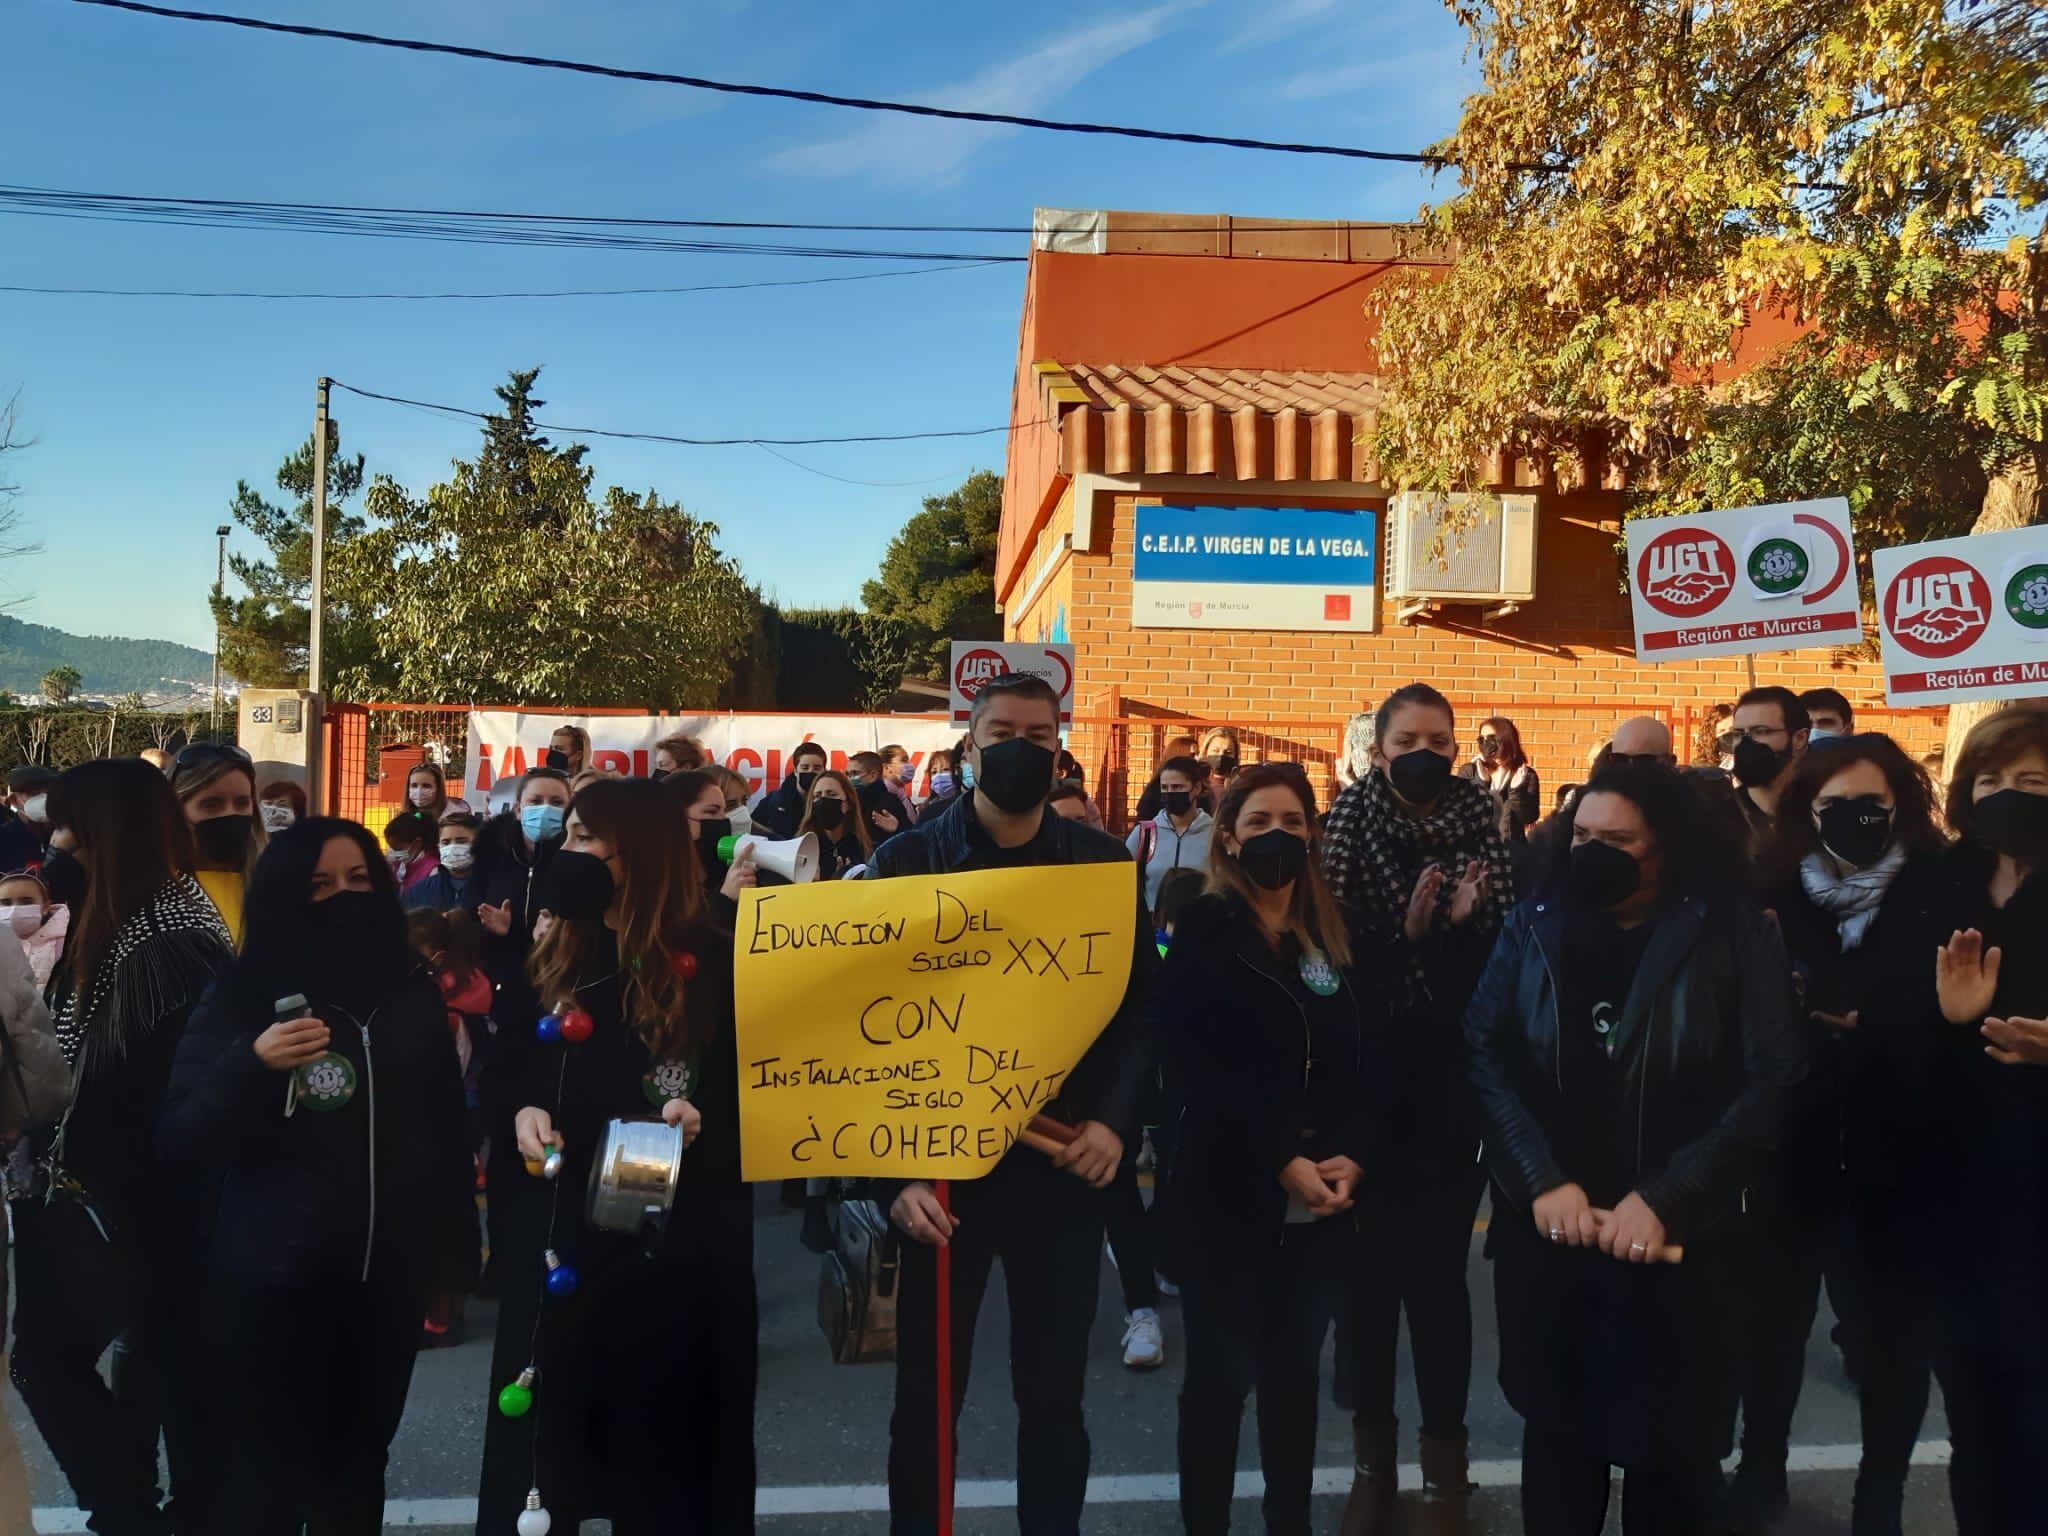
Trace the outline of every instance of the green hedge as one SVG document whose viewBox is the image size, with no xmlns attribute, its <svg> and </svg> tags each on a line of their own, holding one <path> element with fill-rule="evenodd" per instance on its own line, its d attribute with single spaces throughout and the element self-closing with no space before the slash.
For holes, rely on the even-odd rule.
<svg viewBox="0 0 2048 1536">
<path fill-rule="evenodd" d="M 133 756 L 150 747 L 161 747 L 174 752 L 191 741 L 208 739 L 209 711 L 174 713 L 101 710 L 78 708 L 0 708 L 0 773 L 31 761 L 61 770 L 81 762 L 109 756 Z M 234 741 L 237 724 L 232 709 L 223 709 L 219 740 Z"/>
</svg>

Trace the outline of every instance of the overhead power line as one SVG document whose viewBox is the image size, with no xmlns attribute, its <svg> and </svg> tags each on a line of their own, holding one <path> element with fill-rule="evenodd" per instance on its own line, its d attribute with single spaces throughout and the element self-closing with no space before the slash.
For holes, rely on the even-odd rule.
<svg viewBox="0 0 2048 1536">
<path fill-rule="evenodd" d="M 1384 151 L 1348 146 L 1291 142 L 1036 117 L 861 97 L 630 68 L 235 15 L 158 6 L 137 0 L 74 0 L 78 3 L 175 20 L 224 25 L 264 32 L 338 41 L 639 82 L 673 85 L 724 94 L 787 100 L 858 110 L 1058 132 L 1303 155 L 1326 156 L 1437 167 L 1447 163 L 1439 157 L 1413 152 Z"/>
<path fill-rule="evenodd" d="M 743 437 L 703 438 L 647 432 L 575 426 L 535 421 L 535 428 L 577 437 L 597 437 L 701 447 L 749 446 L 766 448 L 885 443 L 976 438 L 1008 433 L 1043 424 L 1039 419 L 986 428 L 895 433 L 805 437 Z M 451 416 L 480 420 L 495 419 L 490 412 L 415 399 L 362 388 L 334 379 L 331 387 L 365 398 Z"/>
<path fill-rule="evenodd" d="M 364 292 L 144 289 L 86 286 L 46 286 L 0 283 L 0 293 L 66 296 L 264 300 L 355 301 L 435 301 L 522 300 L 630 296 L 659 296 L 834 284 L 946 272 L 956 272 L 1007 264 L 999 258 L 981 262 L 845 274 L 826 277 L 748 281 L 680 286 L 498 291 L 409 292 L 401 291 Z"/>
</svg>

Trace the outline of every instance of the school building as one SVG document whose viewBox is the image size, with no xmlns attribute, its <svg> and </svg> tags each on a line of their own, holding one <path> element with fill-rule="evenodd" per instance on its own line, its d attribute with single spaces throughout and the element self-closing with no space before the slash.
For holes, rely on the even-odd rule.
<svg viewBox="0 0 2048 1536">
<path fill-rule="evenodd" d="M 1512 716 L 1545 783 L 1575 781 L 1619 717 L 1663 713 L 1687 740 L 1747 683 L 1742 657 L 1652 665 L 1637 660 L 1618 547 L 1627 481 L 1589 448 L 1562 478 L 1545 462 L 1500 452 L 1478 467 L 1476 517 L 1461 539 L 1441 536 L 1442 506 L 1424 497 L 1392 497 L 1370 453 L 1378 385 L 1364 300 L 1408 258 L 1399 226 L 1129 212 L 1038 210 L 1020 324 L 995 591 L 1009 640 L 1072 642 L 1077 656 L 1075 751 L 1111 776 L 1105 800 L 1145 782 L 1162 737 L 1189 723 L 1233 724 L 1246 736 L 1245 756 L 1328 762 L 1343 720 L 1409 680 L 1431 681 L 1456 702 L 1464 753 L 1482 715 Z M 1874 648 L 1851 646 L 1756 657 L 1758 681 L 1841 689 L 1868 727 L 1892 730 L 1917 754 L 1940 744 L 1942 711 L 1886 711 Z M 1751 358 L 1780 338 L 1756 333 L 1744 341 Z"/>
</svg>

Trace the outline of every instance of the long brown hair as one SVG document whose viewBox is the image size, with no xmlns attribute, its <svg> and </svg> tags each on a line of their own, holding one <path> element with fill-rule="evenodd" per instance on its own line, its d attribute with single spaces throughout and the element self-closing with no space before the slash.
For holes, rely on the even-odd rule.
<svg viewBox="0 0 2048 1536">
<path fill-rule="evenodd" d="M 811 814 L 821 784 L 828 780 L 837 782 L 846 794 L 846 826 L 850 828 L 864 857 L 872 852 L 872 843 L 868 831 L 866 814 L 857 789 L 846 774 L 830 768 L 821 771 L 814 779 L 805 802 L 804 813 L 798 828 L 799 833 L 816 830 L 811 825 Z"/>
<path fill-rule="evenodd" d="M 1233 893 L 1256 911 L 1257 890 L 1237 858 L 1225 849 L 1225 836 L 1235 836 L 1235 826 L 1248 798 L 1262 790 L 1278 787 L 1292 792 L 1300 803 L 1307 823 L 1308 859 L 1290 894 L 1286 927 L 1306 948 L 1320 952 L 1338 967 L 1347 966 L 1351 957 L 1346 924 L 1321 871 L 1322 853 L 1314 793 L 1304 773 L 1292 763 L 1260 763 L 1241 769 L 1231 782 L 1218 809 L 1210 845 L 1208 887 L 1212 892 Z"/>
<path fill-rule="evenodd" d="M 1511 771 L 1518 770 L 1527 763 L 1518 728 L 1508 717 L 1493 716 L 1479 722 L 1479 731 L 1484 732 L 1488 727 L 1492 727 L 1500 743 L 1497 765 Z"/>
<path fill-rule="evenodd" d="M 1781 796 L 1771 842 L 1761 863 L 1763 889 L 1770 890 L 1795 878 L 1803 858 L 1822 847 L 1811 815 L 1814 802 L 1829 780 L 1856 763 L 1870 763 L 1881 772 L 1894 802 L 1891 837 L 1913 855 L 1940 848 L 1946 840 L 1936 820 L 1934 791 L 1927 772 L 1890 737 L 1880 733 L 1861 733 L 1826 741 L 1805 751 L 1790 783 Z"/>
<path fill-rule="evenodd" d="M 612 847 L 619 866 L 617 938 L 623 1017 L 657 1059 L 671 1054 L 679 1044 L 701 1045 L 709 1037 L 709 1022 L 689 1017 L 686 983 L 670 963 L 710 927 L 696 849 L 672 799 L 659 785 L 647 780 L 600 779 L 585 786 L 573 799 L 569 814 Z M 530 970 L 544 1006 L 565 1003 L 577 986 L 604 979 L 590 974 L 590 956 L 604 921 L 602 914 L 572 921 L 557 919 L 531 955 Z"/>
<path fill-rule="evenodd" d="M 73 916 L 65 958 L 74 994 L 88 997 L 94 971 L 110 952 L 122 925 L 177 875 L 191 871 L 195 858 L 191 831 L 168 780 L 160 770 L 139 759 L 116 758 L 81 763 L 63 773 L 49 791 L 50 824 L 69 831 L 88 873 L 85 894 Z"/>
</svg>

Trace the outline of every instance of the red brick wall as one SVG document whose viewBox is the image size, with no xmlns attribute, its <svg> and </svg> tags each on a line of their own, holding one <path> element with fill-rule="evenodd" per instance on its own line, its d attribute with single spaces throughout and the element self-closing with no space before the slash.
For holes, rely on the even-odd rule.
<svg viewBox="0 0 2048 1536">
<path fill-rule="evenodd" d="M 1225 723 L 1246 729 L 1277 721 L 1244 755 L 1327 763 L 1345 719 L 1408 681 L 1430 681 L 1457 705 L 1462 748 L 1468 750 L 1479 718 L 1498 712 L 1516 720 L 1533 764 L 1548 786 L 1583 778 L 1588 757 L 1621 718 L 1644 712 L 1682 717 L 1731 700 L 1747 685 L 1742 657 L 1654 666 L 1637 662 L 1616 551 L 1621 499 L 1612 492 L 1541 495 L 1536 601 L 1511 616 L 1489 622 L 1477 608 L 1450 607 L 1411 627 L 1396 623 L 1394 602 L 1382 600 L 1380 632 L 1356 634 L 1134 630 L 1129 623 L 1134 496 L 1120 495 L 1098 508 L 1097 552 L 1074 552 L 1067 620 L 1079 672 L 1075 751 L 1092 769 L 1111 753 L 1109 729 L 1091 722 L 1105 715 Z M 1854 651 L 1809 650 L 1756 657 L 1758 681 L 1793 687 L 1833 686 L 1848 695 L 1865 728 L 1890 730 L 1917 756 L 1940 745 L 1943 711 L 1885 711 L 1878 663 Z M 1127 730 L 1128 784 L 1143 785 L 1165 726 Z M 1255 505 L 1271 499 L 1204 494 L 1203 503 Z M 1384 505 L 1367 497 L 1352 505 Z"/>
</svg>

